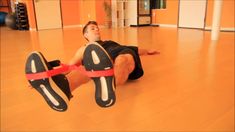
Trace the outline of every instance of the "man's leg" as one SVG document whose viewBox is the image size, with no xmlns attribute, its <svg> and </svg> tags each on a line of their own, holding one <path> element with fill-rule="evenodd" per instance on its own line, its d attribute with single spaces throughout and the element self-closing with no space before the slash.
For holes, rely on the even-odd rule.
<svg viewBox="0 0 235 132">
<path fill-rule="evenodd" d="M 91 79 L 92 79 L 95 85 L 95 96 L 96 102 L 99 106 L 104 107 L 108 107 L 112 106 L 115 102 L 116 101 L 115 90 L 114 71 L 113 70 L 113 63 L 109 55 L 102 46 L 95 42 L 88 44 L 84 52 L 83 59 L 83 64 L 85 68 L 85 70 L 90 72 L 91 73 L 97 73 L 92 75 L 94 75 L 93 78 L 91 74 Z"/>
<path fill-rule="evenodd" d="M 133 56 L 130 54 L 121 54 L 117 56 L 114 63 L 114 76 L 115 74 L 116 83 L 117 85 L 121 85 L 125 83 L 128 79 L 130 73 L 134 70 L 135 66 L 135 62 Z"/>
<path fill-rule="evenodd" d="M 53 109 L 57 111 L 66 111 L 68 106 L 67 104 L 71 98 L 72 96 L 67 78 L 62 74 L 60 74 L 52 76 L 45 76 L 50 74 L 47 73 L 47 72 L 53 69 L 54 66 L 59 65 L 57 64 L 53 65 L 52 67 L 52 62 L 48 62 L 42 54 L 42 53 L 36 51 L 31 53 L 30 53 L 26 61 L 25 71 L 28 81 L 33 88 L 43 97 L 49 106 Z M 60 61 L 54 61 L 55 63 Z M 52 72 L 49 73 L 51 74 Z"/>
<path fill-rule="evenodd" d="M 87 83 L 90 79 L 89 77 L 83 74 L 79 71 L 75 70 L 77 71 L 72 71 L 68 74 L 66 76 L 68 80 L 70 87 L 71 92 L 72 92 L 77 88 L 83 84 Z"/>
</svg>

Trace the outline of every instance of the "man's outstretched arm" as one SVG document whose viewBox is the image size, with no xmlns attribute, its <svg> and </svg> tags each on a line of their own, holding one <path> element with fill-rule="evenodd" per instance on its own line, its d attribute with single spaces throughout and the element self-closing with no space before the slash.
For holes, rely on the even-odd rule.
<svg viewBox="0 0 235 132">
<path fill-rule="evenodd" d="M 138 51 L 138 53 L 140 56 L 145 55 L 151 55 L 160 54 L 160 52 L 154 49 L 143 49 L 139 48 Z"/>
</svg>

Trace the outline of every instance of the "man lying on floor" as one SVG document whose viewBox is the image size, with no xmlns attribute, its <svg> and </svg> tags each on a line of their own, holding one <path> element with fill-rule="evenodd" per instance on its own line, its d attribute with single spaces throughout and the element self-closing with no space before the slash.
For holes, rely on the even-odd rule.
<svg viewBox="0 0 235 132">
<path fill-rule="evenodd" d="M 140 55 L 151 55 L 160 53 L 154 50 L 139 49 L 138 47 L 132 46 L 124 46 L 117 43 L 113 41 L 102 41 L 100 35 L 98 24 L 94 21 L 90 21 L 83 27 L 83 34 L 88 43 L 78 49 L 75 55 L 71 60 L 68 65 L 62 65 L 57 61 L 51 62 L 47 62 L 43 55 L 39 52 L 32 52 L 29 56 L 26 63 L 26 77 L 28 78 L 29 82 L 44 98 L 50 107 L 58 111 L 63 111 L 67 110 L 67 103 L 72 97 L 71 91 L 72 92 L 81 85 L 88 82 L 91 78 L 95 84 L 95 96 L 96 102 L 99 106 L 104 107 L 108 107 L 114 104 L 116 99 L 115 94 L 115 89 L 116 85 L 124 84 L 128 80 L 134 80 L 139 78 L 143 76 L 144 72 L 141 65 Z M 56 70 L 52 67 L 59 66 L 60 64 L 61 68 Z M 56 74 L 55 72 L 60 72 L 60 74 Z M 78 70 L 71 70 L 76 69 Z"/>
</svg>

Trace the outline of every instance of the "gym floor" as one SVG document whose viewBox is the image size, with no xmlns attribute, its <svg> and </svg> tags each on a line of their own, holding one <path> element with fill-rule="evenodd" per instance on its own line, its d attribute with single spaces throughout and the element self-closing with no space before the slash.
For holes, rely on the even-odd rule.
<svg viewBox="0 0 235 132">
<path fill-rule="evenodd" d="M 1 41 L 1 131 L 99 131 L 176 131 L 193 132 L 209 131 L 234 132 L 234 42 L 235 44 L 234 32 L 221 32 L 220 37 L 218 41 L 210 41 L 211 32 L 192 29 L 185 29 L 154 27 L 137 27 L 117 28 L 109 29 L 101 28 L 102 39 L 105 40 L 109 39 L 127 45 L 135 45 L 142 48 L 155 49 L 161 52 L 157 55 L 141 57 L 142 63 L 145 73 L 141 79 L 129 82 L 122 86 L 117 87 L 116 92 L 117 101 L 114 106 L 107 108 L 102 108 L 95 104 L 93 82 L 91 81 L 81 86 L 73 92 L 74 96 L 69 104 L 69 109 L 65 112 L 57 112 L 49 108 L 43 99 L 35 90 L 30 88 L 24 73 L 25 62 L 28 54 L 32 51 L 36 50 L 42 52 L 48 61 L 58 59 L 65 63 L 72 57 L 78 48 L 87 42 L 82 35 L 81 28 L 75 28 L 35 31 L 24 31 L 12 30 L 5 27 L 1 27 L 0 37 Z"/>
</svg>

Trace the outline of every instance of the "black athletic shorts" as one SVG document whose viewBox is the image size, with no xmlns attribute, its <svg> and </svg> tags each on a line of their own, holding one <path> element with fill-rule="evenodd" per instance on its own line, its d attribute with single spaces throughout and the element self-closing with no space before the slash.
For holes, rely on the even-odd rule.
<svg viewBox="0 0 235 132">
<path fill-rule="evenodd" d="M 143 77 L 144 72 L 142 68 L 141 61 L 139 57 L 138 51 L 138 47 L 134 46 L 124 46 L 117 43 L 113 41 L 97 41 L 107 52 L 114 61 L 116 57 L 121 54 L 131 54 L 133 56 L 135 63 L 135 68 L 132 73 L 131 72 L 128 78 L 128 79 L 133 80 L 140 78 L 142 75 Z"/>
</svg>

